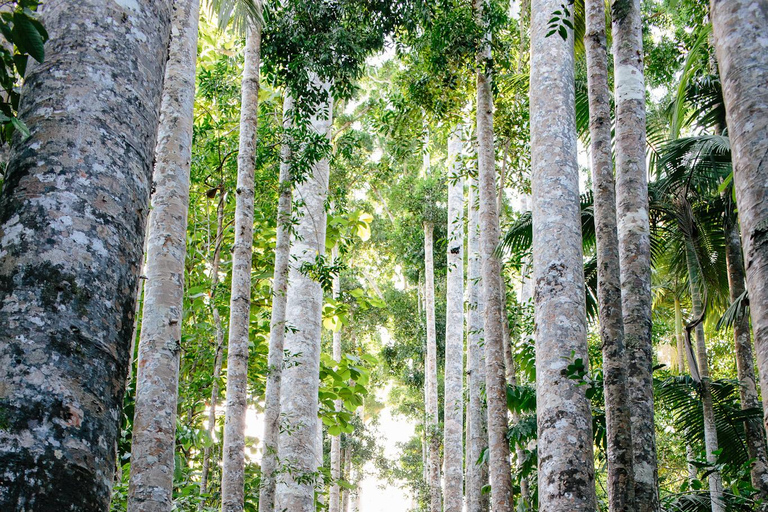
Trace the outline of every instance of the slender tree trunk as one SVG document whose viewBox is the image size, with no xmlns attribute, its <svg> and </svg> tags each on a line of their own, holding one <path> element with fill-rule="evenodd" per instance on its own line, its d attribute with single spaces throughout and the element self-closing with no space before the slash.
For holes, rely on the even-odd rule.
<svg viewBox="0 0 768 512">
<path fill-rule="evenodd" d="M 768 12 L 762 2 L 751 0 L 711 0 L 710 16 L 712 21 L 715 44 L 727 114 L 727 122 L 733 157 L 734 179 L 743 243 L 747 287 L 750 299 L 750 308 L 760 382 L 768 383 L 768 258 L 768 232 L 765 221 L 768 216 L 768 202 L 765 198 L 768 179 L 768 160 L 764 157 L 768 151 L 768 88 L 764 87 L 768 79 L 768 42 L 765 37 L 768 26 Z M 768 410 L 768 393 L 763 393 L 764 415 Z M 768 416 L 764 416 L 765 425 L 768 426 Z"/>
<path fill-rule="evenodd" d="M 346 482 L 349 483 L 350 479 L 351 452 L 349 447 L 344 449 L 344 453 L 343 458 L 344 462 L 343 477 Z M 350 493 L 349 489 L 345 487 L 342 493 L 342 499 L 341 512 L 349 512 L 350 497 Z"/>
<path fill-rule="evenodd" d="M 286 328 L 286 312 L 290 254 L 290 230 L 293 201 L 291 170 L 291 146 L 285 139 L 281 147 L 280 177 L 280 192 L 278 203 L 274 274 L 272 290 L 272 313 L 270 327 L 270 341 L 268 357 L 268 371 L 265 395 L 264 426 L 263 443 L 264 448 L 261 464 L 261 484 L 259 502 L 259 512 L 273 512 L 274 508 L 276 481 L 275 474 L 278 462 L 278 444 L 281 410 L 280 399 L 282 374 L 284 362 L 284 343 Z M 291 128 L 292 101 L 290 96 L 286 91 L 283 108 L 283 127 L 286 131 Z"/>
<path fill-rule="evenodd" d="M 679 375 L 685 375 L 685 364 L 687 351 L 685 345 L 685 340 L 683 330 L 682 311 L 680 301 L 676 296 L 674 300 L 675 314 L 675 328 L 677 344 L 678 360 L 678 369 Z M 697 467 L 690 463 L 694 458 L 694 453 L 692 447 L 689 442 L 686 442 L 686 453 L 688 476 L 689 481 L 697 480 Z"/>
<path fill-rule="evenodd" d="M 611 116 L 610 112 L 604 0 L 586 0 L 586 31 L 585 42 L 587 50 L 592 172 L 594 193 L 594 212 L 596 229 L 600 334 L 602 346 L 607 440 L 608 498 L 610 512 L 634 512 L 631 424 L 627 382 L 623 319 L 621 305 L 621 288 L 615 188 L 611 150 Z"/>
<path fill-rule="evenodd" d="M 250 311 L 254 205 L 254 184 L 258 105 L 261 28 L 250 26 L 246 37 L 245 62 L 242 83 L 242 91 L 235 220 L 235 237 L 232 261 L 232 278 L 227 365 L 226 408 L 223 451 L 222 494 L 222 512 L 239 512 L 243 510 L 244 500 L 245 428 L 247 402 L 247 381 Z"/>
<path fill-rule="evenodd" d="M 640 0 L 612 0 L 616 116 L 617 218 L 622 219 L 618 226 L 625 344 L 627 354 L 632 432 L 635 497 L 638 512 L 654 512 L 659 509 L 652 378 L 650 233 L 648 211 L 647 182 L 645 163 L 645 98 Z"/>
<path fill-rule="evenodd" d="M 49 0 L 41 18 L 50 35 L 44 65 L 30 63 L 22 93 L 19 117 L 30 128 L 30 138 L 15 137 L 0 197 L 0 393 L 3 417 L 0 441 L 0 510 L 46 510 L 91 511 L 108 509 L 115 468 L 115 452 L 128 367 L 137 282 L 139 276 L 171 16 L 171 4 L 168 0 L 121 2 Z"/>
<path fill-rule="evenodd" d="M 286 311 L 286 324 L 292 328 L 285 334 L 285 348 L 292 362 L 283 371 L 283 384 L 281 388 L 281 414 L 286 425 L 279 435 L 278 451 L 281 461 L 290 471 L 281 472 L 276 489 L 276 510 L 288 510 L 292 512 L 315 512 L 314 496 L 319 454 L 316 444 L 318 424 L 318 400 L 320 352 L 322 321 L 323 291 L 320 284 L 301 270 L 302 264 L 317 264 L 317 256 L 325 254 L 326 222 L 325 203 L 328 191 L 329 163 L 327 157 L 313 164 L 310 175 L 295 187 L 295 196 L 302 202 L 297 212 L 298 220 L 294 227 L 291 242 L 289 280 Z M 316 83 L 328 96 L 311 122 L 313 132 L 329 138 L 332 116 L 332 102 L 329 83 Z"/>
<path fill-rule="evenodd" d="M 437 357 L 435 319 L 434 274 L 433 239 L 434 226 L 428 222 L 424 222 L 425 270 L 425 304 L 427 328 L 427 353 L 425 386 L 426 390 L 426 401 L 427 459 L 427 481 L 430 498 L 430 512 L 441 512 L 442 508 L 440 464 L 440 442 L 437 373 Z"/>
<path fill-rule="evenodd" d="M 467 475 L 466 492 L 467 512 L 486 512 L 488 508 L 488 495 L 482 493 L 482 488 L 488 484 L 488 468 L 486 464 L 477 464 L 483 453 L 488 447 L 487 415 L 483 397 L 485 386 L 485 356 L 483 344 L 483 321 L 482 260 L 480 250 L 480 228 L 479 224 L 477 180 L 471 177 L 469 182 L 468 215 L 468 241 L 467 298 L 468 302 L 467 313 L 467 355 L 469 390 L 468 419 L 467 426 Z"/>
<path fill-rule="evenodd" d="M 340 500 L 340 489 L 339 480 L 341 476 L 342 453 L 341 448 L 341 435 L 331 436 L 330 470 L 331 476 L 331 485 L 329 493 L 329 512 L 339 512 Z M 337 363 L 341 360 L 341 331 L 340 329 L 332 333 L 332 356 Z M 332 292 L 334 300 L 338 300 L 340 295 L 340 278 L 338 274 L 333 277 L 333 288 Z M 332 257 L 334 262 L 338 259 L 338 246 L 334 246 L 332 250 Z M 341 410 L 342 404 L 340 399 L 334 402 L 336 411 Z"/>
<path fill-rule="evenodd" d="M 703 409 L 703 418 L 705 442 L 705 452 L 708 463 L 714 465 L 717 461 L 718 443 L 710 378 L 703 322 L 699 321 L 695 328 L 697 354 L 699 374 L 701 378 L 701 390 Z M 686 261 L 688 269 L 693 316 L 697 319 L 701 317 L 705 306 L 702 301 L 700 286 L 700 273 L 693 247 L 686 241 L 687 250 L 686 255 Z M 712 512 L 724 512 L 722 476 L 719 471 L 711 470 L 708 478 Z"/>
<path fill-rule="evenodd" d="M 459 135 L 459 126 L 455 126 L 450 136 L 448 144 L 448 163 L 450 167 L 448 179 L 448 228 L 447 263 L 447 288 L 444 395 L 444 512 L 461 512 L 463 504 L 463 396 L 464 310 L 463 288 L 464 284 L 464 183 L 460 160 L 462 145 Z"/>
<path fill-rule="evenodd" d="M 171 42 L 166 70 L 153 177 L 154 187 L 147 242 L 147 277 L 139 349 L 135 411 L 133 429 L 128 507 L 133 511 L 170 511 L 173 506 L 173 480 L 179 362 L 183 305 L 187 218 L 193 130 L 199 8 L 199 0 L 177 0 L 173 5 Z"/>
<path fill-rule="evenodd" d="M 588 366 L 582 246 L 575 119 L 573 35 L 569 32 L 567 42 L 558 36 L 547 38 L 549 19 L 560 4 L 559 0 L 534 0 L 532 4 L 531 105 L 532 188 L 533 206 L 533 262 L 535 287 L 536 359 L 537 388 L 539 509 L 549 512 L 594 512 L 596 505 L 595 499 L 591 410 L 582 386 L 568 377 L 566 367 L 576 358 Z"/>
</svg>

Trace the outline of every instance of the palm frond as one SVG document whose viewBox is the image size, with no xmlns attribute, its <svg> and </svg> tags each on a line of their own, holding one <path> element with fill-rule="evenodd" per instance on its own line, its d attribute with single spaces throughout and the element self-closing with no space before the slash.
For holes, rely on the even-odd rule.
<svg viewBox="0 0 768 512">
<path fill-rule="evenodd" d="M 205 7 L 209 13 L 217 18 L 219 30 L 225 30 L 231 23 L 235 30 L 244 35 L 248 26 L 263 27 L 264 23 L 264 19 L 262 11 L 262 0 L 204 0 Z"/>
<path fill-rule="evenodd" d="M 732 328 L 734 324 L 745 316 L 749 316 L 749 302 L 748 291 L 745 290 L 726 310 L 718 321 L 716 327 L 719 330 Z"/>
</svg>

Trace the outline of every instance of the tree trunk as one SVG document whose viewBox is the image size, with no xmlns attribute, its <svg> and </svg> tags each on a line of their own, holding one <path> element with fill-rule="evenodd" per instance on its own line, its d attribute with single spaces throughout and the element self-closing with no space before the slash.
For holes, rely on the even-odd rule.
<svg viewBox="0 0 768 512">
<path fill-rule="evenodd" d="M 257 130 L 261 28 L 250 26 L 246 37 L 245 62 L 242 83 L 242 91 L 235 220 L 235 237 L 232 261 L 232 277 L 227 365 L 226 408 L 223 450 L 222 495 L 222 512 L 242 512 L 244 503 L 245 423 L 247 404 L 247 385 L 253 231 L 255 155 Z"/>
<path fill-rule="evenodd" d="M 625 344 L 627 355 L 632 432 L 635 497 L 638 512 L 654 512 L 659 509 L 652 378 L 650 233 L 648 210 L 647 181 L 645 162 L 645 98 L 640 0 L 612 0 L 612 6 L 615 82 L 616 118 L 617 218 L 621 219 L 618 228 Z"/>
<path fill-rule="evenodd" d="M 340 502 L 340 489 L 339 480 L 341 477 L 342 454 L 341 449 L 341 435 L 331 436 L 330 470 L 331 478 L 331 485 L 329 493 L 329 512 L 339 512 Z M 333 331 L 332 340 L 332 353 L 334 361 L 339 362 L 341 358 L 341 330 Z M 338 274 L 333 277 L 333 288 L 332 292 L 334 300 L 338 300 L 340 295 L 340 277 Z M 338 244 L 332 250 L 332 258 L 334 262 L 338 259 Z M 342 401 L 339 399 L 334 401 L 336 412 L 342 409 Z"/>
<path fill-rule="evenodd" d="M 2 406 L 0 445 L 0 510 L 108 510 L 115 467 L 115 451 L 127 374 L 137 286 L 139 276 L 171 16 L 169 0 L 121 2 L 49 0 L 41 19 L 50 35 L 44 64 L 30 63 L 23 90 L 19 116 L 32 132 L 29 138 L 15 137 L 0 199 L 0 399 Z"/>
<path fill-rule="evenodd" d="M 428 222 L 424 222 L 425 270 L 425 304 L 427 328 L 427 354 L 425 383 L 426 393 L 425 402 L 426 410 L 427 452 L 427 481 L 430 499 L 430 512 L 442 512 L 440 465 L 440 444 L 437 371 L 434 282 L 433 234 L 434 226 Z"/>
<path fill-rule="evenodd" d="M 558 36 L 546 38 L 550 16 L 560 5 L 560 0 L 534 0 L 532 4 L 531 103 L 532 191 L 533 202 L 533 262 L 535 287 L 536 361 L 537 388 L 539 509 L 549 512 L 593 512 L 596 506 L 593 459 L 592 420 L 589 402 L 582 387 L 567 374 L 567 366 L 577 359 L 588 367 L 582 246 L 575 119 L 573 35 L 569 32 L 567 42 Z"/>
<path fill-rule="evenodd" d="M 733 157 L 734 181 L 743 241 L 746 272 L 746 284 L 750 299 L 750 308 L 760 382 L 768 383 L 768 258 L 768 232 L 765 221 L 768 216 L 768 202 L 766 196 L 768 177 L 768 159 L 764 158 L 768 150 L 768 88 L 764 87 L 768 79 L 768 44 L 765 35 L 768 25 L 768 12 L 762 3 L 749 0 L 711 0 L 710 14 L 727 115 L 727 122 Z M 768 393 L 763 393 L 764 415 L 768 410 Z M 765 425 L 768 426 L 768 416 L 764 416 Z"/>
<path fill-rule="evenodd" d="M 679 375 L 685 375 L 685 364 L 687 351 L 685 345 L 685 340 L 683 332 L 682 311 L 680 301 L 676 296 L 674 300 L 675 314 L 675 328 L 677 344 L 678 362 L 678 369 Z M 688 476 L 689 482 L 697 479 L 697 469 L 691 462 L 694 458 L 694 454 L 693 449 L 689 442 L 686 442 L 686 453 Z"/>
<path fill-rule="evenodd" d="M 483 345 L 483 297 L 481 276 L 482 264 L 480 249 L 480 232 L 478 210 L 477 180 L 470 177 L 468 204 L 468 241 L 467 298 L 468 302 L 467 311 L 467 355 L 469 390 L 467 433 L 467 477 L 466 490 L 467 512 L 486 512 L 488 508 L 488 495 L 482 493 L 482 489 L 488 482 L 488 468 L 486 464 L 477 464 L 483 453 L 488 447 L 487 417 L 483 397 L 485 385 L 485 357 Z"/>
<path fill-rule="evenodd" d="M 448 144 L 448 163 L 449 167 L 448 188 L 447 290 L 444 389 L 444 512 L 461 512 L 463 504 L 463 408 L 464 396 L 463 392 L 464 314 L 464 299 L 463 295 L 464 277 L 464 182 L 460 160 L 462 148 L 459 132 L 460 126 L 456 125 L 450 136 Z"/>
<path fill-rule="evenodd" d="M 300 269 L 303 264 L 316 264 L 318 256 L 325 254 L 326 222 L 325 203 L 328 191 L 329 163 L 327 157 L 313 164 L 311 174 L 302 182 L 296 185 L 295 195 L 303 201 L 297 212 L 298 220 L 294 226 L 291 240 L 289 282 L 286 311 L 286 325 L 292 328 L 285 334 L 285 347 L 292 361 L 283 371 L 283 381 L 285 385 L 281 386 L 281 415 L 287 427 L 280 432 L 278 447 L 281 463 L 292 470 L 279 473 L 276 492 L 276 510 L 288 510 L 292 512 L 315 512 L 314 498 L 318 459 L 316 444 L 318 417 L 318 395 L 323 296 L 321 285 Z M 320 113 L 312 117 L 311 124 L 315 133 L 329 137 L 333 108 L 328 83 L 316 83 L 328 96 L 328 100 L 320 105 Z"/>
<path fill-rule="evenodd" d="M 343 478 L 348 484 L 350 481 L 351 451 L 349 447 L 345 448 L 343 453 L 344 467 L 342 475 Z M 349 512 L 350 494 L 349 489 L 345 487 L 342 492 L 341 511 L 344 512 Z"/>
<path fill-rule="evenodd" d="M 172 30 L 168 63 L 166 68 L 153 178 L 154 187 L 147 242 L 147 278 L 138 355 L 137 386 L 133 430 L 128 507 L 133 511 L 170 511 L 173 506 L 173 481 L 179 362 L 183 305 L 187 218 L 193 131 L 199 7 L 199 0 L 180 0 L 173 3 Z"/>
<path fill-rule="evenodd" d="M 611 122 L 606 39 L 605 0 L 586 0 L 586 29 L 585 44 L 587 49 L 592 174 L 594 193 L 594 211 L 597 247 L 598 290 L 600 333 L 602 347 L 607 441 L 607 490 L 610 512 L 629 512 L 634 511 L 631 424 L 627 383 L 623 320 L 621 305 L 621 287 L 614 176 L 611 149 Z"/>
<path fill-rule="evenodd" d="M 272 291 L 272 305 L 268 359 L 268 371 L 265 395 L 263 450 L 261 465 L 261 483 L 259 501 L 259 512 L 273 512 L 274 508 L 276 481 L 275 474 L 278 462 L 278 444 L 281 410 L 280 399 L 282 374 L 284 363 L 284 343 L 286 328 L 286 311 L 290 256 L 290 231 L 293 202 L 291 170 L 291 147 L 288 140 L 284 140 L 281 147 L 280 177 L 280 192 L 278 203 L 274 273 Z M 286 91 L 283 106 L 283 127 L 286 131 L 291 128 L 292 102 L 290 95 Z"/>
</svg>

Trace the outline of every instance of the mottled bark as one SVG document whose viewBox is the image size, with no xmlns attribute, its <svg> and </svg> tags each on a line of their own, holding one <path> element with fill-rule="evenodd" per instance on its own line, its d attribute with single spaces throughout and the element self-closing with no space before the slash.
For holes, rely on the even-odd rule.
<svg viewBox="0 0 768 512">
<path fill-rule="evenodd" d="M 573 37 L 570 32 L 566 41 L 557 36 L 547 38 L 549 18 L 560 5 L 559 0 L 533 0 L 532 6 L 531 81 L 530 93 L 532 166 L 533 230 L 533 250 L 537 392 L 539 509 L 549 512 L 594 512 L 596 505 L 595 499 L 591 410 L 582 386 L 568 376 L 567 367 L 573 358 L 588 364 L 583 266 L 575 118 Z"/>
<path fill-rule="evenodd" d="M 710 12 L 727 116 L 728 131 L 732 149 L 734 180 L 743 245 L 747 287 L 750 299 L 750 308 L 760 382 L 768 383 L 768 278 L 768 157 L 768 86 L 768 40 L 765 36 L 768 26 L 768 9 L 764 2 L 752 0 L 711 0 Z M 763 413 L 768 412 L 768 393 L 763 392 Z M 764 423 L 768 426 L 768 416 L 764 416 Z"/>
<path fill-rule="evenodd" d="M 339 512 L 340 502 L 340 486 L 338 481 L 341 477 L 341 466 L 342 462 L 341 443 L 341 435 L 331 436 L 330 468 L 331 480 L 331 486 L 329 492 L 329 512 Z M 332 356 L 337 362 L 341 360 L 341 331 L 340 329 L 332 333 Z M 338 300 L 340 295 L 340 278 L 338 274 L 333 277 L 332 292 L 334 300 Z M 334 261 L 338 258 L 338 244 L 332 250 L 332 257 Z M 341 410 L 342 406 L 341 400 L 335 400 L 334 405 L 337 411 Z"/>
<path fill-rule="evenodd" d="M 249 27 L 246 38 L 244 71 L 242 81 L 242 90 L 235 220 L 235 238 L 233 247 L 229 330 L 227 364 L 226 407 L 222 464 L 222 512 L 239 512 L 243 510 L 244 494 L 245 425 L 247 403 L 247 384 L 253 232 L 255 159 L 258 113 L 259 74 L 261 35 L 261 27 Z"/>
<path fill-rule="evenodd" d="M 601 345 L 602 344 L 607 444 L 607 488 L 609 511 L 614 512 L 629 512 L 634 511 L 631 427 L 624 341 L 624 330 L 621 303 L 621 287 L 615 189 L 611 148 L 611 120 L 606 39 L 605 0 L 586 0 L 586 32 L 585 39 L 589 95 L 592 176 L 594 193 L 594 211 L 597 248 L 598 295 Z"/>
<path fill-rule="evenodd" d="M 462 145 L 459 135 L 459 126 L 455 126 L 449 138 L 448 145 L 448 233 L 447 256 L 447 289 L 444 394 L 444 512 L 461 512 L 463 504 L 463 414 L 464 397 L 463 390 L 464 317 L 463 313 L 464 307 L 463 291 L 464 279 L 464 182 L 460 160 Z"/>
<path fill-rule="evenodd" d="M 133 428 L 128 506 L 132 511 L 170 511 L 173 506 L 173 481 L 177 398 L 186 251 L 186 237 L 193 131 L 199 7 L 199 0 L 176 0 L 173 5 L 171 38 L 166 69 L 153 177 L 154 189 L 147 239 L 147 273 L 138 356 L 135 411 Z"/>
<path fill-rule="evenodd" d="M 259 499 L 259 512 L 273 512 L 274 508 L 276 481 L 275 474 L 278 463 L 278 444 L 281 410 L 280 399 L 282 375 L 284 363 L 284 343 L 286 328 L 286 313 L 290 255 L 290 231 L 293 197 L 291 174 L 291 146 L 286 139 L 282 144 L 279 181 L 280 191 L 278 202 L 274 274 L 272 288 L 272 304 L 268 361 L 268 371 L 265 394 L 263 449 L 261 465 L 261 483 Z M 292 125 L 291 119 L 292 101 L 290 96 L 286 91 L 283 106 L 283 128 L 287 131 Z"/>
<path fill-rule="evenodd" d="M 137 285 L 139 275 L 171 15 L 170 2 L 141 0 L 113 2 L 49 0 L 42 19 L 50 35 L 44 64 L 30 64 L 23 90 L 19 117 L 30 128 L 30 138 L 15 138 L 0 197 L 0 468 L 0 510 L 108 510 L 115 465 L 115 451 L 128 365 Z"/>
<path fill-rule="evenodd" d="M 320 284 L 300 270 L 302 264 L 315 264 L 317 256 L 325 254 L 326 222 L 325 203 L 328 191 L 329 160 L 325 158 L 313 165 L 311 174 L 295 187 L 295 197 L 301 201 L 291 239 L 289 279 L 286 313 L 286 324 L 292 328 L 285 334 L 285 350 L 290 354 L 291 362 L 283 371 L 283 384 L 281 390 L 282 421 L 285 425 L 279 436 L 278 451 L 281 463 L 285 468 L 278 477 L 275 505 L 276 510 L 288 510 L 292 512 L 315 512 L 314 496 L 319 452 L 315 444 L 318 425 L 318 381 L 322 322 L 323 291 Z M 329 137 L 332 112 L 329 84 L 316 84 L 328 93 L 328 102 L 322 104 L 319 113 L 311 119 L 312 129 L 317 133 Z"/>
<path fill-rule="evenodd" d="M 612 0 L 612 6 L 616 117 L 615 142 L 617 177 L 616 189 L 619 244 L 625 344 L 627 355 L 632 432 L 635 497 L 638 512 L 653 512 L 659 510 L 652 379 L 650 234 L 648 211 L 647 180 L 645 164 L 645 97 L 640 0 Z"/>
<path fill-rule="evenodd" d="M 466 492 L 467 512 L 486 512 L 488 508 L 488 495 L 482 493 L 482 488 L 488 484 L 488 468 L 486 464 L 478 464 L 483 452 L 488 448 L 487 415 L 483 397 L 485 386 L 485 356 L 483 344 L 483 321 L 482 260 L 480 250 L 480 228 L 479 224 L 477 180 L 470 177 L 469 184 L 468 209 L 468 234 L 467 301 L 467 356 L 469 392 L 467 431 L 467 473 Z"/>
<path fill-rule="evenodd" d="M 425 303 L 427 330 L 427 351 L 425 385 L 425 405 L 426 421 L 425 425 L 427 440 L 427 467 L 426 471 L 430 500 L 430 512 L 441 512 L 442 508 L 440 463 L 440 439 L 437 376 L 437 358 L 435 317 L 433 235 L 434 227 L 431 223 L 425 222 L 424 227 L 425 274 Z"/>
<path fill-rule="evenodd" d="M 676 296 L 674 300 L 675 316 L 675 330 L 677 343 L 678 365 L 678 369 L 679 375 L 685 375 L 686 356 L 687 352 L 686 348 L 685 337 L 683 331 L 682 310 L 680 301 Z M 694 454 L 693 449 L 689 442 L 686 442 L 686 455 L 688 475 L 689 482 L 697 479 L 697 469 L 691 462 L 694 458 Z"/>
</svg>

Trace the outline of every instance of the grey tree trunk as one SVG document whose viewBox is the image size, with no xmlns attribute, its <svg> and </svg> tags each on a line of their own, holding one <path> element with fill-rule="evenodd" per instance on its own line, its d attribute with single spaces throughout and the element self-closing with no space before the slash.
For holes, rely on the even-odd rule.
<svg viewBox="0 0 768 512">
<path fill-rule="evenodd" d="M 342 453 L 341 448 L 341 435 L 331 436 L 330 468 L 331 478 L 331 485 L 329 493 L 329 512 L 339 512 L 340 502 L 340 490 L 339 480 L 341 476 Z M 332 333 L 332 355 L 335 361 L 340 361 L 341 357 L 341 331 L 340 329 Z M 340 293 L 340 278 L 338 274 L 333 277 L 333 288 L 332 292 L 334 300 L 338 300 Z M 332 249 L 332 257 L 335 262 L 338 257 L 338 245 Z M 341 410 L 342 406 L 341 400 L 336 400 L 334 404 L 337 411 Z"/>
<path fill-rule="evenodd" d="M 681 304 L 679 298 L 675 297 L 674 301 L 675 313 L 675 328 L 677 344 L 678 362 L 678 370 L 680 376 L 685 374 L 686 357 L 687 353 L 685 345 L 685 339 L 683 331 L 682 312 Z M 697 467 L 690 463 L 694 458 L 694 453 L 690 443 L 686 442 L 686 453 L 688 476 L 689 481 L 697 480 Z"/>
<path fill-rule="evenodd" d="M 153 177 L 154 188 L 147 240 L 147 273 L 138 356 L 137 386 L 131 450 L 131 462 L 128 504 L 129 510 L 151 512 L 170 511 L 173 506 L 173 482 L 179 363 L 183 306 L 187 219 L 192 149 L 199 10 L 199 0 L 176 0 L 173 5 L 171 38 L 168 63 L 166 67 Z"/>
<path fill-rule="evenodd" d="M 242 81 L 242 91 L 235 220 L 235 236 L 232 261 L 232 276 L 227 366 L 226 407 L 223 450 L 222 479 L 222 511 L 227 512 L 242 512 L 244 503 L 245 423 L 247 404 L 247 383 L 253 235 L 255 159 L 258 113 L 259 72 L 261 37 L 261 28 L 250 26 L 246 38 L 244 71 Z"/>
<path fill-rule="evenodd" d="M 616 138 L 615 142 L 617 177 L 616 187 L 618 228 L 625 344 L 627 355 L 632 432 L 635 497 L 638 512 L 656 512 L 659 508 L 652 380 L 650 232 L 649 224 L 646 170 L 645 166 L 646 118 L 640 0 L 612 0 L 616 118 Z"/>
<path fill-rule="evenodd" d="M 467 357 L 469 389 L 468 419 L 467 426 L 467 473 L 466 492 L 467 512 L 486 512 L 488 508 L 488 495 L 482 493 L 482 488 L 488 484 L 488 468 L 486 464 L 477 464 L 483 453 L 488 447 L 487 415 L 483 397 L 485 386 L 485 356 L 483 344 L 483 321 L 482 260 L 480 250 L 480 228 L 479 224 L 477 180 L 471 177 L 469 181 L 468 212 L 468 234 L 467 303 Z"/>
<path fill-rule="evenodd" d="M 621 301 L 621 287 L 615 189 L 611 148 L 611 120 L 606 39 L 605 0 L 586 0 L 586 30 L 585 41 L 587 57 L 589 99 L 592 173 L 594 193 L 594 211 L 597 247 L 598 290 L 600 333 L 602 347 L 607 440 L 607 493 L 610 512 L 634 512 L 631 426 Z"/>
<path fill-rule="evenodd" d="M 570 32 L 566 41 L 557 36 L 546 38 L 550 16 L 560 5 L 560 0 L 533 0 L 532 5 L 530 110 L 531 120 L 533 222 L 533 261 L 535 288 L 536 360 L 537 389 L 539 509 L 549 512 L 594 512 L 596 505 L 594 482 L 592 422 L 590 407 L 582 386 L 567 376 L 566 368 L 572 360 L 579 359 L 588 366 L 583 265 L 575 117 L 573 36 Z"/>
<path fill-rule="evenodd" d="M 464 312 L 464 180 L 462 174 L 461 156 L 462 144 L 459 134 L 460 125 L 453 129 L 448 142 L 448 234 L 447 257 L 447 290 L 444 389 L 444 512 L 461 512 L 463 504 L 463 416 L 464 395 L 463 390 Z"/>
<path fill-rule="evenodd" d="M 297 212 L 298 221 L 294 226 L 291 242 L 289 280 L 286 311 L 286 324 L 292 328 L 285 334 L 285 349 L 292 361 L 283 371 L 283 383 L 280 396 L 282 421 L 287 425 L 280 433 L 278 447 L 281 463 L 291 471 L 281 471 L 277 482 L 275 510 L 297 512 L 315 512 L 314 496 L 319 454 L 316 444 L 318 424 L 318 395 L 323 292 L 320 284 L 300 270 L 303 264 L 316 264 L 316 256 L 325 254 L 326 222 L 325 203 L 328 191 L 329 160 L 325 158 L 313 165 L 311 174 L 295 187 L 295 197 L 302 202 Z M 311 119 L 312 129 L 317 133 L 329 138 L 332 115 L 332 106 L 328 83 L 319 84 L 328 94 L 328 101 L 321 105 L 321 111 Z"/>
<path fill-rule="evenodd" d="M 281 145 L 280 182 L 280 192 L 278 203 L 274 273 L 272 291 L 272 311 L 270 327 L 270 342 L 268 356 L 268 371 L 265 394 L 263 449 L 261 465 L 261 483 L 259 501 L 259 512 L 274 512 L 276 480 L 275 475 L 278 463 L 278 445 L 281 410 L 280 400 L 282 373 L 284 364 L 284 343 L 286 328 L 286 313 L 290 255 L 290 227 L 293 203 L 291 171 L 291 147 L 287 140 Z M 287 131 L 292 125 L 291 117 L 292 103 L 290 95 L 286 92 L 283 107 L 283 128 Z"/>
<path fill-rule="evenodd" d="M 46 3 L 42 20 L 50 35 L 44 65 L 30 64 L 23 89 L 19 117 L 30 129 L 31 137 L 14 141 L 0 199 L 0 399 L 3 421 L 0 437 L 0 510 L 108 510 L 115 466 L 115 449 L 128 367 L 137 285 L 139 276 L 171 16 L 170 1 L 119 2 L 50 0 Z"/>
<path fill-rule="evenodd" d="M 768 382 L 768 262 L 768 232 L 765 221 L 768 216 L 768 203 L 765 199 L 768 180 L 768 159 L 764 158 L 768 150 L 768 89 L 764 86 L 768 80 L 768 42 L 764 36 L 768 27 L 768 11 L 763 3 L 752 0 L 711 0 L 710 14 L 727 115 L 728 130 L 732 148 L 735 188 L 742 235 L 746 273 L 746 284 L 750 299 L 750 308 L 760 382 Z M 768 393 L 763 393 L 763 413 L 768 412 Z M 764 423 L 768 426 L 768 416 L 764 416 Z"/>
<path fill-rule="evenodd" d="M 434 274 L 433 238 L 434 225 L 425 221 L 424 226 L 425 268 L 425 303 L 427 330 L 427 352 L 425 386 L 426 426 L 427 444 L 427 484 L 429 489 L 430 503 L 430 512 L 441 512 L 442 506 L 440 468 L 440 438 L 437 377 L 437 359 L 435 319 Z"/>
<path fill-rule="evenodd" d="M 341 473 L 342 477 L 346 482 L 350 483 L 351 451 L 349 447 L 344 449 L 343 454 L 344 467 Z M 345 487 L 341 494 L 341 512 L 348 512 L 350 503 L 350 493 L 349 489 Z"/>
</svg>

